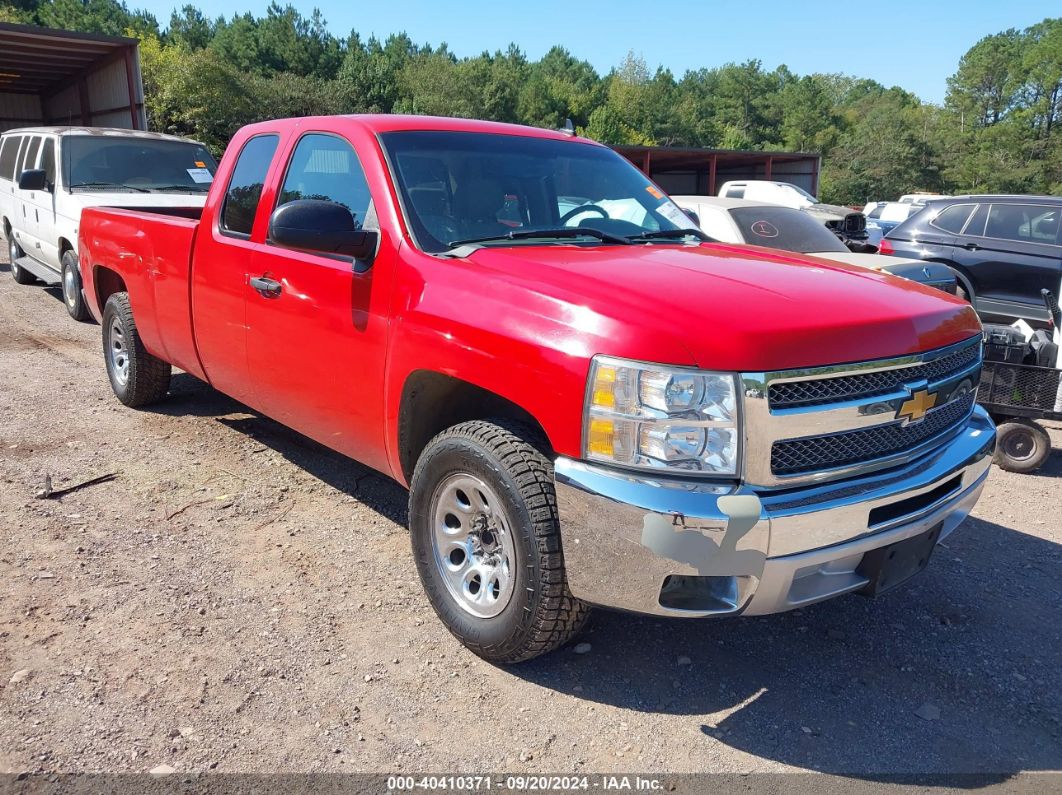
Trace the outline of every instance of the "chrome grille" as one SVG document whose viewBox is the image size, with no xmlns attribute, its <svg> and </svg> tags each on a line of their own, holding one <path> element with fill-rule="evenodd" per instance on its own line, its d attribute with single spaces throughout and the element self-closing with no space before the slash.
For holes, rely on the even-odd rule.
<svg viewBox="0 0 1062 795">
<path fill-rule="evenodd" d="M 776 475 L 787 476 L 842 467 L 861 462 L 885 457 L 908 450 L 952 429 L 965 420 L 973 409 L 975 393 L 969 393 L 927 413 L 921 421 L 905 424 L 900 421 L 847 432 L 775 442 L 771 452 L 771 468 Z"/>
<path fill-rule="evenodd" d="M 876 371 L 834 378 L 786 382 L 772 384 L 767 392 L 770 409 L 780 409 L 821 405 L 855 399 L 889 394 L 901 389 L 907 384 L 925 380 L 932 382 L 949 378 L 975 365 L 981 358 L 981 348 L 979 344 L 971 344 L 964 348 L 942 357 L 910 367 Z"/>
</svg>

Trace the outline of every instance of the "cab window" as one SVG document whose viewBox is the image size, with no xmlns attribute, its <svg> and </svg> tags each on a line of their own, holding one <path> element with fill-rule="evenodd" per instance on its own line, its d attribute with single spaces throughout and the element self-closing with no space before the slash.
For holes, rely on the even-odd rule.
<svg viewBox="0 0 1062 795">
<path fill-rule="evenodd" d="M 250 237 L 268 171 L 279 142 L 279 136 L 270 134 L 253 137 L 246 142 L 237 159 L 227 190 L 221 215 L 220 226 L 223 231 L 235 236 Z"/>
<path fill-rule="evenodd" d="M 55 186 L 56 163 L 55 152 L 55 140 L 51 138 L 46 138 L 43 144 L 40 161 L 40 168 L 45 171 L 46 181 L 49 186 Z"/>
<path fill-rule="evenodd" d="M 369 210 L 371 199 L 365 175 L 355 152 L 348 142 L 332 135 L 312 133 L 302 137 L 294 149 L 278 200 L 278 204 L 307 199 L 330 201 L 341 205 L 351 212 L 357 228 L 361 228 L 365 223 Z"/>
</svg>

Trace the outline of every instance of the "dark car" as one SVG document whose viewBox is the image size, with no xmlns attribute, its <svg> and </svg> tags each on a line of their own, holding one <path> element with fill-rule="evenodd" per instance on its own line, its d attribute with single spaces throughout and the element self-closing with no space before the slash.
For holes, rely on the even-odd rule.
<svg viewBox="0 0 1062 795">
<path fill-rule="evenodd" d="M 1046 322 L 1049 317 L 1041 295 L 1042 288 L 1057 291 L 1062 269 L 1062 196 L 974 195 L 931 202 L 926 209 L 898 225 L 882 240 L 881 253 L 944 263 L 956 272 L 961 291 L 982 315 Z"/>
</svg>

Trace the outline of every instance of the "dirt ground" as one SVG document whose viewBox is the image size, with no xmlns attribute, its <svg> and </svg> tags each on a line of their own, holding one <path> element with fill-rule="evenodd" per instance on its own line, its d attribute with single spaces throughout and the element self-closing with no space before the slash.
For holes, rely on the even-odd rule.
<svg viewBox="0 0 1062 795">
<path fill-rule="evenodd" d="M 98 326 L 69 320 L 56 290 L 16 285 L 0 267 L 0 772 L 146 771 L 164 763 L 179 771 L 683 772 L 825 771 L 872 781 L 888 773 L 1044 771 L 1062 769 L 1062 588 L 1062 450 L 1034 477 L 993 471 L 976 514 L 938 550 L 928 570 L 905 589 L 874 601 L 852 596 L 781 616 L 723 621 L 666 621 L 599 611 L 586 637 L 588 654 L 567 649 L 516 668 L 494 668 L 462 649 L 440 625 L 420 591 L 405 529 L 405 492 L 393 483 L 252 412 L 187 376 L 175 376 L 171 399 L 150 412 L 125 409 L 113 398 L 103 369 Z M 116 479 L 53 499 L 35 499 L 50 475 L 54 490 L 112 471 Z"/>
</svg>

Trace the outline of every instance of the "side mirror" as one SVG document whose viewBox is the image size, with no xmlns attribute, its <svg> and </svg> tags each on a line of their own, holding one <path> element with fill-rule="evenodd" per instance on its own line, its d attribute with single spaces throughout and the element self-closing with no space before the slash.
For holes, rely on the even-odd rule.
<svg viewBox="0 0 1062 795">
<path fill-rule="evenodd" d="M 694 223 L 697 228 L 700 228 L 700 222 L 699 215 L 694 211 L 690 209 L 679 207 Z"/>
<path fill-rule="evenodd" d="M 271 243 L 286 248 L 349 257 L 356 260 L 355 270 L 360 273 L 367 269 L 375 255 L 378 241 L 378 233 L 373 230 L 358 229 L 352 214 L 345 206 L 332 201 L 313 199 L 304 199 L 285 203 L 274 211 L 269 221 L 268 238 Z"/>
<path fill-rule="evenodd" d="M 47 190 L 47 179 L 45 170 L 35 169 L 23 170 L 19 178 L 18 185 L 19 190 L 38 191 L 42 191 Z"/>
</svg>

